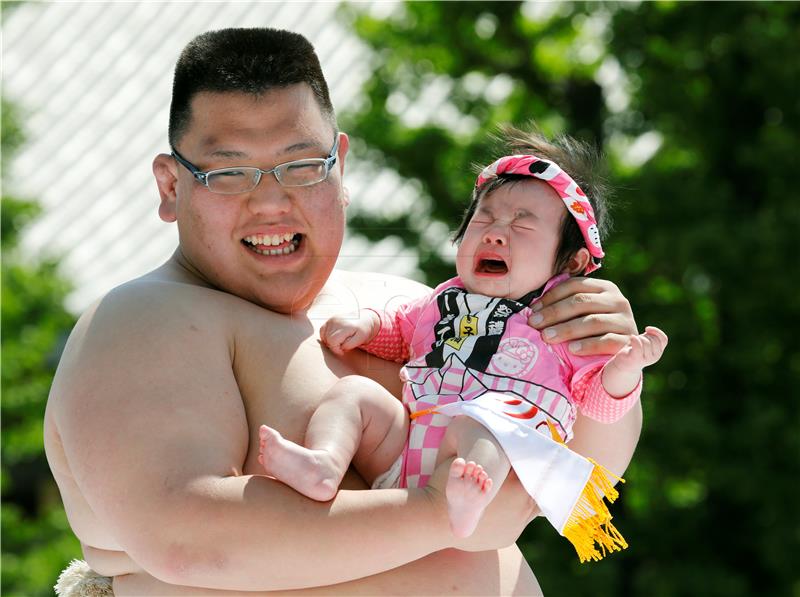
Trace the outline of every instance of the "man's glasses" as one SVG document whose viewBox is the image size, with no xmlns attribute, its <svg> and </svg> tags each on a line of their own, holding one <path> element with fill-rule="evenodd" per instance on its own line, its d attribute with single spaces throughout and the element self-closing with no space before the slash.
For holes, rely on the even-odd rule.
<svg viewBox="0 0 800 597">
<path fill-rule="evenodd" d="M 258 186 L 263 174 L 273 174 L 278 182 L 285 187 L 296 187 L 313 185 L 326 179 L 332 167 L 336 162 L 339 143 L 339 135 L 337 131 L 334 144 L 327 158 L 313 158 L 293 161 L 280 164 L 269 170 L 263 170 L 256 167 L 240 167 L 216 169 L 203 172 L 180 155 L 173 146 L 171 154 L 178 162 L 189 170 L 197 181 L 205 186 L 212 192 L 226 195 L 250 192 Z"/>
</svg>

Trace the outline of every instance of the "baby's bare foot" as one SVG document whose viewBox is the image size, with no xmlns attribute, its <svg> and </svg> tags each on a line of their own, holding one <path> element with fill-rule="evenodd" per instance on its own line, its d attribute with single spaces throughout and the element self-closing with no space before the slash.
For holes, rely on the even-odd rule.
<svg viewBox="0 0 800 597">
<path fill-rule="evenodd" d="M 445 492 L 448 504 L 448 511 L 451 529 L 454 535 L 458 537 L 468 537 L 473 533 L 481 517 L 484 510 L 492 498 L 491 490 L 493 482 L 481 466 L 471 461 L 467 462 L 461 458 L 456 458 L 451 465 L 449 476 Z"/>
<path fill-rule="evenodd" d="M 259 430 L 260 442 L 258 460 L 267 474 L 286 484 L 305 496 L 318 501 L 328 501 L 335 496 L 343 474 L 338 474 L 336 467 L 327 452 L 319 450 L 311 450 L 283 438 L 279 432 L 263 424 Z"/>
</svg>

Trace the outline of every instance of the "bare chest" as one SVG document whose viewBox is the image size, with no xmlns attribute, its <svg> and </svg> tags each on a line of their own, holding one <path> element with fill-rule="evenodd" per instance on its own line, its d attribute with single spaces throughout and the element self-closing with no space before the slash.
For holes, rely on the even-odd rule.
<svg viewBox="0 0 800 597">
<path fill-rule="evenodd" d="M 272 426 L 288 439 L 302 444 L 309 419 L 327 391 L 342 377 L 355 374 L 366 375 L 378 381 L 399 396 L 400 386 L 398 375 L 399 366 L 382 360 L 356 349 L 341 359 L 329 351 L 318 341 L 319 322 L 283 317 L 276 321 L 274 317 L 264 324 L 254 322 L 236 338 L 234 371 L 246 414 L 249 436 L 249 448 L 243 469 L 244 474 L 260 472 L 260 466 L 257 461 L 258 449 L 258 429 L 263 423 Z"/>
</svg>

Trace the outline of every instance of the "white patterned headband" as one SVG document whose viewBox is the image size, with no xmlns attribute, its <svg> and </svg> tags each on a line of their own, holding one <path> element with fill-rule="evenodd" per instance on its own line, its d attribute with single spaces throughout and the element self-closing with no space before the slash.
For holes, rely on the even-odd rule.
<svg viewBox="0 0 800 597">
<path fill-rule="evenodd" d="M 600 268 L 600 260 L 605 256 L 601 246 L 599 232 L 593 209 L 585 194 L 571 177 L 555 163 L 532 155 L 511 155 L 502 157 L 483 169 L 476 180 L 476 187 L 482 186 L 485 182 L 502 174 L 515 174 L 534 177 L 548 183 L 558 194 L 577 223 L 583 236 L 587 248 L 592 258 L 585 270 L 586 274 Z"/>
</svg>

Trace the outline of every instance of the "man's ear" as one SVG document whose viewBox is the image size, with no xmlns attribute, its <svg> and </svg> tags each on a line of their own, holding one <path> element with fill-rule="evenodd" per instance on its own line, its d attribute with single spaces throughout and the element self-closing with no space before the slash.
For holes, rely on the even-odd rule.
<svg viewBox="0 0 800 597">
<path fill-rule="evenodd" d="M 344 172 L 345 163 L 345 159 L 349 149 L 349 138 L 347 134 L 339 132 L 339 145 L 337 155 L 337 165 L 340 170 L 340 176 L 343 176 Z"/>
<path fill-rule="evenodd" d="M 154 159 L 152 167 L 160 195 L 159 216 L 165 222 L 174 222 L 177 218 L 177 209 L 176 205 L 177 201 L 176 191 L 177 183 L 177 165 L 174 159 L 170 155 L 161 153 Z"/>
<path fill-rule="evenodd" d="M 344 176 L 345 159 L 349 149 L 349 137 L 344 133 L 339 133 L 339 144 L 337 156 L 337 165 L 340 170 L 340 178 Z M 342 184 L 343 192 L 343 203 L 346 208 L 350 203 L 350 192 L 348 188 Z"/>
<path fill-rule="evenodd" d="M 577 251 L 567 264 L 566 272 L 573 276 L 583 272 L 588 264 L 591 256 L 588 250 L 584 247 Z"/>
</svg>

